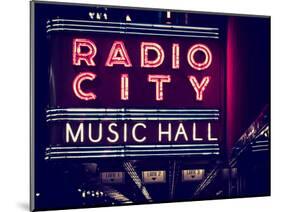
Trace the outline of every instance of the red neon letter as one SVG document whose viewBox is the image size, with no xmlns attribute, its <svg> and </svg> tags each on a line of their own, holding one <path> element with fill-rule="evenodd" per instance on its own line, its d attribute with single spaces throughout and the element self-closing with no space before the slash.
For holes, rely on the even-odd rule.
<svg viewBox="0 0 281 212">
<path fill-rule="evenodd" d="M 180 66 L 179 61 L 179 52 L 180 54 L 179 44 L 173 44 L 172 47 L 172 68 L 175 69 L 179 69 Z"/>
<path fill-rule="evenodd" d="M 202 101 L 203 99 L 203 93 L 210 80 L 210 77 L 208 76 L 204 77 L 201 82 L 200 85 L 198 82 L 195 76 L 189 76 L 189 81 L 190 81 L 192 86 L 196 93 L 196 100 L 198 101 Z"/>
<path fill-rule="evenodd" d="M 210 50 L 206 45 L 200 44 L 194 44 L 189 50 L 187 56 L 188 62 L 189 64 L 192 68 L 201 71 L 199 70 L 204 70 L 208 68 L 211 65 L 212 61 L 212 54 Z M 196 52 L 197 52 L 199 51 L 203 52 L 205 56 L 205 60 L 204 61 L 200 63 L 195 61 L 194 56 Z"/>
<path fill-rule="evenodd" d="M 95 57 L 97 50 L 95 43 L 88 39 L 74 39 L 73 42 L 73 50 L 72 54 L 73 58 L 73 65 L 81 65 L 81 60 L 85 61 L 88 66 L 95 66 L 95 63 L 93 59 Z M 88 49 L 86 52 L 82 52 L 81 47 L 84 47 Z"/>
<path fill-rule="evenodd" d="M 86 92 L 82 91 L 81 87 L 81 83 L 85 80 L 94 80 L 96 76 L 96 75 L 90 72 L 85 72 L 78 74 L 75 78 L 73 82 L 73 90 L 76 96 L 81 99 L 84 100 L 89 101 L 87 100 L 92 100 L 96 99 L 96 95 L 94 93 L 90 92 Z"/>
<path fill-rule="evenodd" d="M 142 42 L 141 45 L 141 67 L 150 68 L 154 68 L 159 66 L 163 63 L 164 59 L 164 52 L 162 48 L 159 44 L 151 42 Z M 154 60 L 149 60 L 148 57 L 148 51 L 151 50 L 152 50 L 156 52 L 157 56 Z"/>
<path fill-rule="evenodd" d="M 169 83 L 171 82 L 171 78 L 170 75 L 148 75 L 148 81 L 151 82 L 155 82 L 156 84 L 156 100 L 158 101 L 162 101 L 163 99 L 163 83 Z"/>
<path fill-rule="evenodd" d="M 129 91 L 128 89 L 129 85 L 129 81 L 128 74 L 121 74 L 121 99 L 124 100 L 128 100 L 129 98 Z"/>
<path fill-rule="evenodd" d="M 115 64 L 123 65 L 126 67 L 132 67 L 132 65 L 128 54 L 124 44 L 122 41 L 114 41 L 113 45 L 112 46 L 106 62 L 105 66 L 111 67 Z"/>
</svg>

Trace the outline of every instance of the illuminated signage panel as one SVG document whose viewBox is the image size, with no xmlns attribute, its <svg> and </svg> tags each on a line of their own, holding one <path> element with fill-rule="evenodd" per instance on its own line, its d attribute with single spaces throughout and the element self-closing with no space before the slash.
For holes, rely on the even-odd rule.
<svg viewBox="0 0 281 212">
<path fill-rule="evenodd" d="M 154 183 L 165 183 L 166 181 L 166 171 L 160 170 L 156 170 L 158 171 L 143 171 L 142 174 L 142 179 L 143 183 L 147 184 Z"/>
<path fill-rule="evenodd" d="M 219 155 L 223 145 L 224 127 L 224 74 L 225 70 L 224 55 L 224 50 L 219 27 L 209 27 L 193 26 L 140 24 L 121 22 L 103 22 L 82 20 L 62 19 L 49 19 L 46 24 L 46 33 L 49 45 L 49 82 L 50 96 L 49 103 L 46 108 L 46 119 L 51 135 L 50 144 L 46 151 L 46 159 L 85 158 L 114 157 L 198 155 L 202 154 L 211 155 Z M 86 149 L 79 149 L 80 155 L 75 152 L 79 146 L 90 147 L 93 153 L 81 153 Z M 106 154 L 102 154 L 107 146 L 113 146 Z M 72 153 L 68 153 L 68 148 L 72 148 Z"/>
<path fill-rule="evenodd" d="M 101 178 L 101 182 L 105 184 L 109 184 L 124 183 L 125 181 L 125 173 L 123 172 L 101 172 L 100 177 Z"/>
<path fill-rule="evenodd" d="M 182 179 L 183 183 L 185 181 L 199 181 L 203 179 L 205 174 L 205 170 L 203 169 L 190 169 L 186 170 L 182 170 Z"/>
</svg>

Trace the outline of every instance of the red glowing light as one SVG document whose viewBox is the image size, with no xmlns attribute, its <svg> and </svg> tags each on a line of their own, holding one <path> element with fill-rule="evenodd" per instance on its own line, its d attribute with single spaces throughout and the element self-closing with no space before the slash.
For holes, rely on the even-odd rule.
<svg viewBox="0 0 281 212">
<path fill-rule="evenodd" d="M 154 68 L 159 66 L 163 63 L 164 59 L 164 52 L 162 48 L 159 44 L 152 42 L 142 42 L 141 45 L 141 67 L 150 68 Z M 155 51 L 157 55 L 157 57 L 153 60 L 149 60 L 148 57 L 148 51 Z"/>
<path fill-rule="evenodd" d="M 173 44 L 172 47 L 172 68 L 174 69 L 178 69 L 180 68 L 180 64 L 179 60 L 180 56 L 179 57 L 180 51 L 180 49 L 179 44 Z"/>
<path fill-rule="evenodd" d="M 95 66 L 94 58 L 97 52 L 97 49 L 95 43 L 88 39 L 74 39 L 73 42 L 73 54 L 72 52 L 73 60 L 73 65 L 77 65 L 77 66 L 81 65 L 81 60 L 85 61 L 88 66 Z M 81 48 L 83 47 L 88 49 L 88 51 L 86 52 L 82 52 Z"/>
<path fill-rule="evenodd" d="M 111 67 L 116 64 L 120 65 L 124 65 L 126 67 L 132 67 L 132 63 L 131 62 L 128 54 L 124 44 L 123 41 L 114 41 L 114 42 L 111 49 L 106 62 L 105 66 Z"/>
<path fill-rule="evenodd" d="M 204 77 L 201 82 L 200 85 L 198 82 L 195 76 L 190 76 L 188 77 L 191 84 L 196 93 L 196 100 L 198 101 L 202 101 L 203 99 L 203 93 L 210 80 L 210 77 L 208 76 Z"/>
<path fill-rule="evenodd" d="M 90 72 L 85 72 L 78 74 L 75 78 L 73 82 L 73 90 L 76 96 L 80 99 L 88 101 L 88 100 L 92 100 L 96 99 L 96 95 L 94 93 L 90 92 L 84 92 L 81 88 L 81 83 L 85 80 L 94 80 L 96 77 L 96 75 Z"/>
<path fill-rule="evenodd" d="M 121 99 L 124 100 L 128 100 L 129 98 L 129 81 L 128 74 L 121 74 Z"/>
<path fill-rule="evenodd" d="M 189 50 L 187 55 L 187 59 L 190 66 L 195 69 L 201 71 L 199 70 L 204 70 L 208 68 L 211 65 L 212 61 L 212 54 L 210 50 L 206 45 L 202 44 L 194 44 Z M 195 53 L 197 52 L 199 51 L 203 52 L 205 56 L 205 60 L 204 61 L 200 63 L 195 60 L 194 57 Z"/>
<path fill-rule="evenodd" d="M 171 78 L 170 75 L 150 75 L 149 73 L 148 77 L 148 81 L 151 82 L 155 82 L 156 84 L 156 100 L 158 101 L 162 101 L 164 99 L 163 88 L 163 83 L 169 83 L 171 82 Z"/>
</svg>

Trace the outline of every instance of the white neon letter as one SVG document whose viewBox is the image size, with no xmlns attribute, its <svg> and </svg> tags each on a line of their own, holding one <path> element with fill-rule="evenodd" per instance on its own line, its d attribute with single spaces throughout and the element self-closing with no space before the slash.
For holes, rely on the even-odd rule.
<svg viewBox="0 0 281 212">
<path fill-rule="evenodd" d="M 110 143 L 114 143 L 118 141 L 119 140 L 119 136 L 118 132 L 117 132 L 112 128 L 115 127 L 116 129 L 117 125 L 116 123 L 110 123 L 108 127 L 109 132 L 113 134 L 114 134 L 114 139 L 113 139 L 108 136 L 107 139 Z"/>
<path fill-rule="evenodd" d="M 137 138 L 136 133 L 137 126 L 138 128 L 140 126 L 146 129 L 146 125 L 142 123 L 138 123 L 134 125 L 132 129 L 132 136 L 135 141 L 140 143 L 146 140 L 146 137 L 145 136 L 141 138 Z"/>
<path fill-rule="evenodd" d="M 212 137 L 212 133 L 210 132 L 212 132 L 211 127 L 211 123 L 208 123 L 208 140 L 211 141 L 218 141 L 218 138 L 214 137 Z"/>
<path fill-rule="evenodd" d="M 79 142 L 84 142 L 84 124 L 82 123 L 80 123 L 78 128 L 75 134 L 74 136 L 74 134 L 71 127 L 70 123 L 66 123 L 66 143 L 69 143 L 70 141 L 70 135 L 72 140 L 75 144 L 76 143 L 78 139 L 81 141 Z M 80 140 L 79 138 L 80 137 Z"/>
<path fill-rule="evenodd" d="M 183 135 L 186 142 L 187 140 L 188 142 L 188 137 L 186 133 L 185 129 L 183 125 L 183 123 L 180 123 L 176 133 L 175 139 L 173 140 L 177 141 L 179 136 L 179 135 Z"/>
<path fill-rule="evenodd" d="M 171 139 L 171 123 L 168 123 L 168 130 L 166 131 L 162 130 L 162 125 L 163 124 L 159 123 L 158 128 L 158 141 L 161 142 L 162 140 L 162 135 L 166 135 L 164 134 L 168 135 L 168 140 L 170 143 Z"/>
<path fill-rule="evenodd" d="M 89 123 L 88 128 L 88 136 L 90 141 L 94 143 L 97 143 L 101 141 L 103 132 L 102 128 L 102 124 L 100 122 L 99 124 L 99 128 L 98 135 L 97 139 L 93 139 L 92 134 L 92 123 Z"/>
<path fill-rule="evenodd" d="M 196 133 L 197 129 L 196 131 L 197 128 L 196 123 L 193 123 L 193 141 L 202 141 L 203 139 L 204 138 L 197 137 Z"/>
</svg>

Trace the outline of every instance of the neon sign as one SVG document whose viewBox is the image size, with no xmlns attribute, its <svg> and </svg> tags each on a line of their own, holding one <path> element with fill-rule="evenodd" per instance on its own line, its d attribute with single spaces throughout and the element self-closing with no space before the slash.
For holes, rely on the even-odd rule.
<svg viewBox="0 0 281 212">
<path fill-rule="evenodd" d="M 78 66 L 83 62 L 88 66 L 95 66 L 95 56 L 99 53 L 95 43 L 89 39 L 77 38 L 73 40 L 73 65 Z M 140 63 L 141 68 L 146 68 L 146 69 L 159 67 L 163 62 L 165 57 L 165 53 L 162 47 L 158 43 L 150 42 L 140 42 L 140 50 L 141 54 Z M 206 70 L 212 64 L 212 54 L 207 45 L 201 44 L 195 44 L 190 47 L 187 53 L 187 64 L 196 71 Z M 133 66 L 123 41 L 114 41 L 108 54 L 106 62 L 104 65 L 107 67 L 111 67 L 120 65 L 126 67 L 133 67 L 138 65 L 136 64 Z M 85 80 L 94 80 L 98 75 L 87 72 L 86 74 L 81 73 L 74 79 L 73 86 L 73 90 L 75 94 L 79 99 L 87 101 L 91 100 L 95 100 L 97 96 L 92 92 L 85 93 L 81 88 L 81 84 Z M 171 75 L 148 74 L 147 81 L 155 83 L 155 100 L 160 101 L 164 101 L 164 84 L 173 82 L 172 81 Z M 199 82 L 195 76 L 189 75 L 187 78 L 194 89 L 197 101 L 202 101 L 204 96 L 204 91 L 210 82 L 211 78 L 210 76 L 206 76 Z M 120 100 L 129 100 L 129 78 L 128 74 L 124 73 L 120 75 L 121 83 L 120 89 L 121 91 Z M 180 47 L 179 44 L 173 43 L 172 46 L 172 65 L 171 69 L 179 69 L 180 60 L 179 62 L 180 55 L 179 51 Z M 197 62 L 195 56 L 197 52 L 202 52 L 205 58 L 204 58 L 203 62 Z M 154 59 L 149 59 L 149 51 L 155 52 L 156 56 Z"/>
<path fill-rule="evenodd" d="M 96 33 L 75 31 L 70 33 L 65 32 L 53 33 L 48 29 L 50 36 L 50 93 L 55 94 L 50 96 L 50 104 L 46 110 L 46 120 L 50 130 L 51 139 L 46 155 L 46 159 L 79 158 L 76 154 L 70 156 L 67 150 L 82 146 L 88 148 L 79 150 L 83 158 L 116 157 L 167 156 L 188 155 L 219 155 L 223 139 L 224 105 L 224 77 L 223 46 L 217 38 L 202 38 L 209 29 L 213 34 L 215 29 L 206 28 L 198 38 L 180 37 L 169 37 L 173 33 L 172 29 L 168 36 L 149 36 L 150 31 L 160 26 L 142 26 L 141 31 L 149 27 L 148 33 L 141 36 L 127 34 L 129 27 L 123 36 L 112 33 L 113 28 L 108 32 Z M 76 21 L 77 25 L 82 26 L 85 22 Z M 197 35 L 199 29 L 191 28 L 188 32 L 195 30 Z M 110 29 L 110 23 L 106 28 Z M 92 151 L 86 151 L 89 147 Z M 153 145 L 158 146 L 155 150 Z"/>
</svg>

